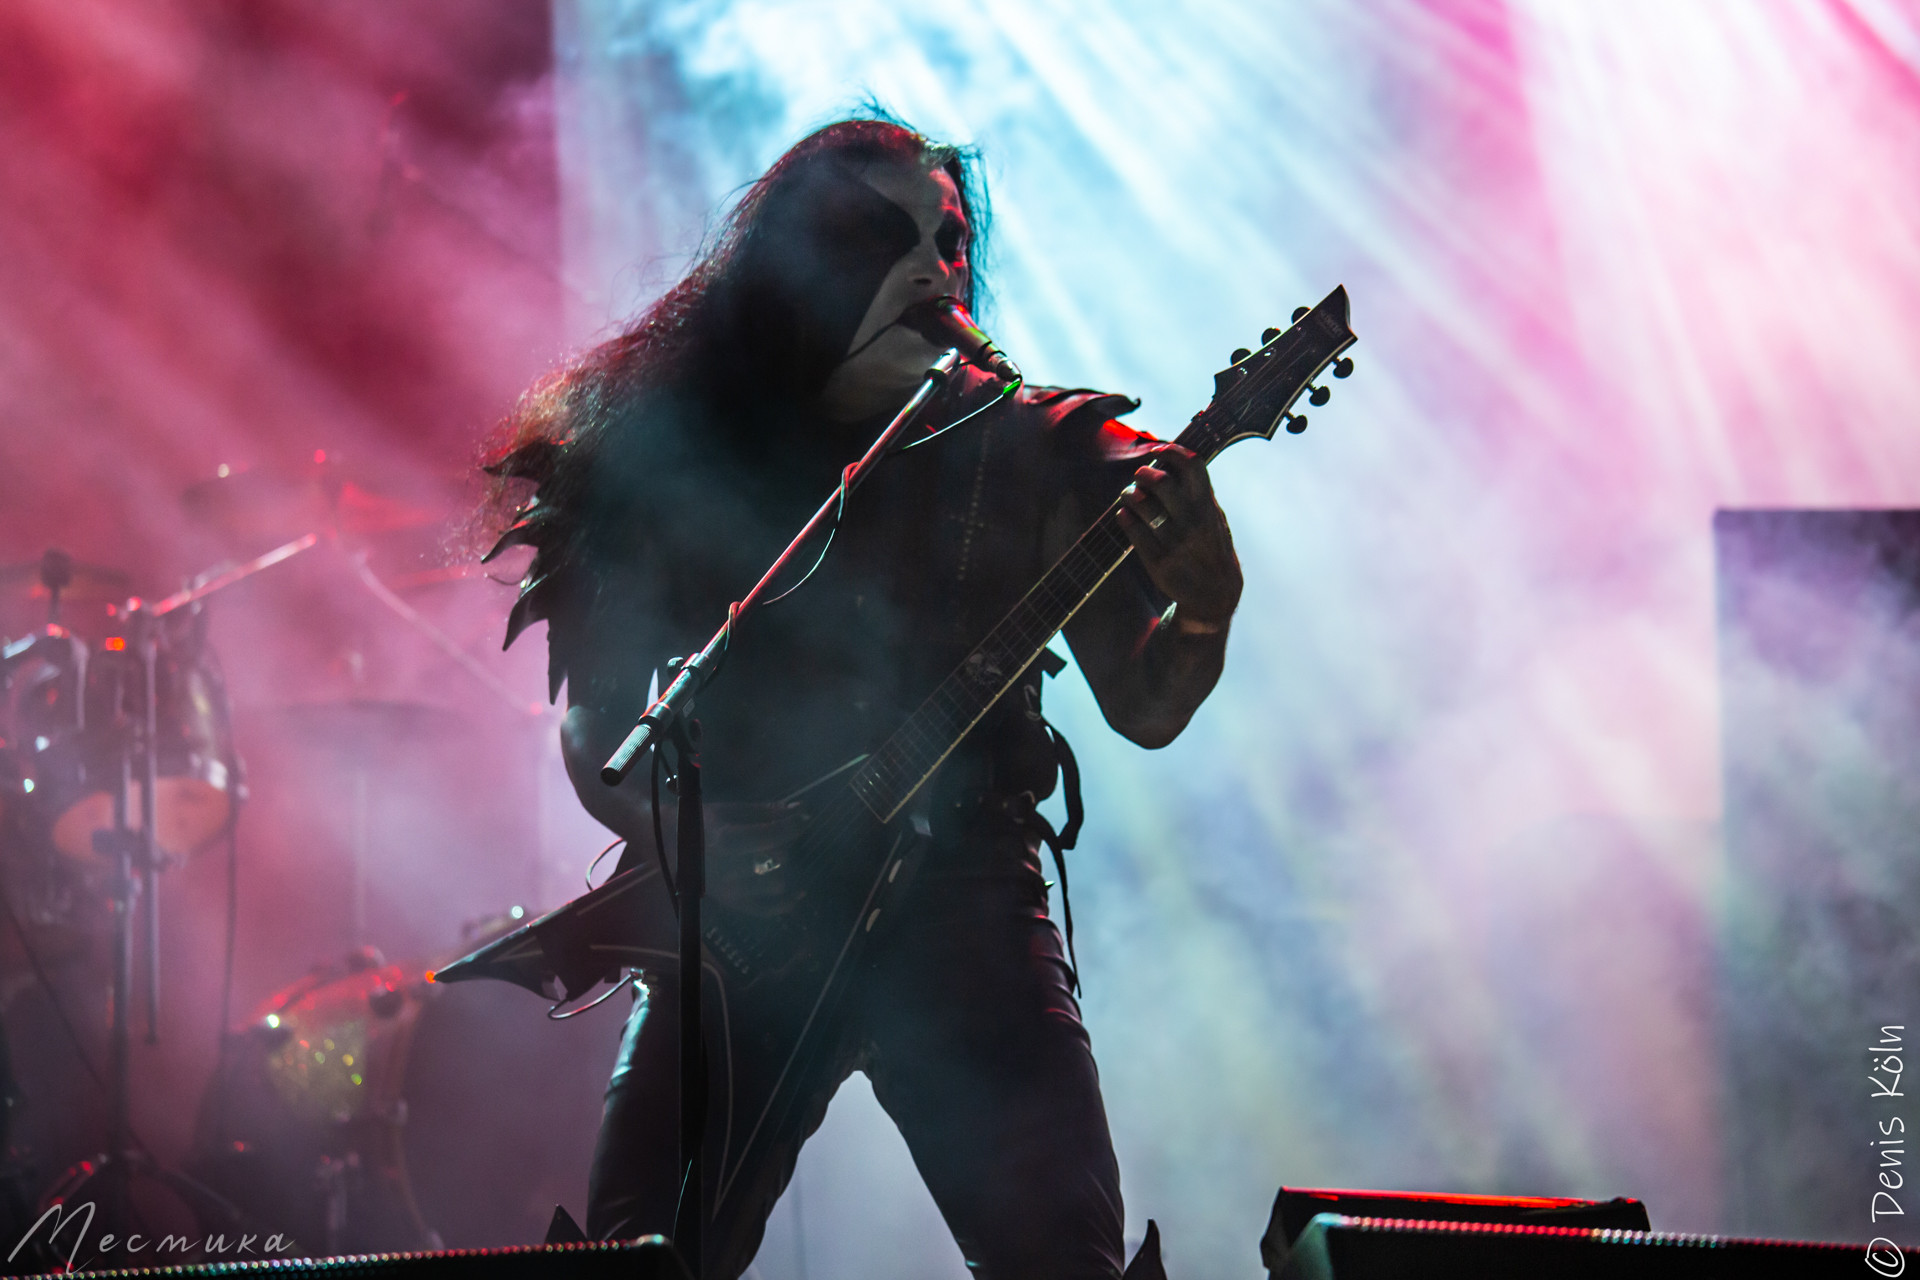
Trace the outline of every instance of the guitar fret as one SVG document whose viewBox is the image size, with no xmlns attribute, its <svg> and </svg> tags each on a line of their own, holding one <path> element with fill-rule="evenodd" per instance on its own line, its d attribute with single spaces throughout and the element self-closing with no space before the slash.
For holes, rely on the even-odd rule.
<svg viewBox="0 0 1920 1280">
<path fill-rule="evenodd" d="M 888 820 L 1010 686 L 1014 677 L 1069 620 L 1133 549 L 1120 520 L 1118 501 L 1096 520 L 854 776 L 853 791 L 882 822 Z M 1223 374 L 1215 398 L 1180 434 L 1175 442 L 1208 461 L 1232 440 L 1255 434 L 1272 435 L 1278 419 L 1317 371 L 1354 340 L 1346 325 L 1346 297 L 1338 290 L 1306 319 L 1290 328 L 1235 378 Z"/>
<path fill-rule="evenodd" d="M 924 753 L 927 742 L 921 722 L 917 719 L 910 719 L 896 734 L 896 758 L 903 772 L 910 775 L 918 757 Z"/>
<path fill-rule="evenodd" d="M 945 712 L 950 718 L 957 713 L 964 714 L 966 701 L 962 692 L 950 677 L 936 689 L 934 697 L 941 703 Z"/>
<path fill-rule="evenodd" d="M 939 737 L 943 731 L 952 726 L 952 716 L 949 710 L 937 707 L 929 706 L 923 708 L 923 714 L 914 718 L 921 723 L 921 731 L 928 736 Z"/>
<path fill-rule="evenodd" d="M 914 754 L 922 756 L 926 755 L 930 747 L 936 755 L 940 749 L 939 744 L 930 737 L 925 728 L 914 719 L 910 719 L 900 731 L 911 740 L 906 745 L 913 749 Z"/>
<path fill-rule="evenodd" d="M 1109 516 L 1090 529 L 981 642 L 967 662 L 947 677 L 859 772 L 854 790 L 875 814 L 887 818 L 926 778 L 969 728 L 996 702 L 1010 682 L 1015 667 L 1023 667 L 1112 571 L 1131 547 L 1123 536 L 1116 537 Z"/>
<path fill-rule="evenodd" d="M 875 766 L 863 771 L 863 779 L 872 790 L 884 790 L 900 780 L 896 761 L 890 759 L 879 761 Z"/>
</svg>

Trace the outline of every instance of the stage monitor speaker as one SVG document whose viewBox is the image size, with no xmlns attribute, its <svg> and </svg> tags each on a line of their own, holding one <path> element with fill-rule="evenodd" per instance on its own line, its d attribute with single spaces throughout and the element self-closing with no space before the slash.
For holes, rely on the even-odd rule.
<svg viewBox="0 0 1920 1280">
<path fill-rule="evenodd" d="M 1270 1273 L 1279 1273 L 1294 1243 L 1317 1215 L 1329 1214 L 1359 1219 L 1406 1220 L 1649 1230 L 1650 1224 L 1644 1205 L 1636 1199 L 1618 1198 L 1605 1202 L 1553 1197 L 1522 1197 L 1323 1188 L 1280 1187 L 1261 1246 L 1261 1255 Z"/>
<path fill-rule="evenodd" d="M 259 1275 L 277 1280 L 521 1280 L 532 1276 L 544 1280 L 693 1280 L 675 1251 L 661 1236 L 650 1236 L 637 1241 L 613 1243 L 587 1243 L 430 1252 L 354 1255 L 341 1257 L 264 1259 L 122 1270 L 86 1269 L 92 1277 L 165 1280 Z"/>
<path fill-rule="evenodd" d="M 1881 1241 L 1871 1252 L 1868 1245 L 1754 1240 L 1627 1230 L 1358 1218 L 1331 1214 L 1316 1217 L 1301 1233 L 1274 1280 L 1403 1280 L 1433 1278 L 1484 1280 L 1768 1280 L 1812 1280 L 1901 1275 L 1920 1255 Z"/>
<path fill-rule="evenodd" d="M 1650 1223 L 1644 1204 L 1636 1199 L 1619 1197 L 1606 1201 L 1545 1197 L 1507 1197 L 1483 1195 L 1290 1187 L 1280 1187 L 1261 1249 L 1271 1270 L 1275 1265 L 1270 1256 L 1289 1247 L 1315 1216 L 1328 1213 L 1357 1218 L 1368 1218 L 1650 1230 Z"/>
</svg>

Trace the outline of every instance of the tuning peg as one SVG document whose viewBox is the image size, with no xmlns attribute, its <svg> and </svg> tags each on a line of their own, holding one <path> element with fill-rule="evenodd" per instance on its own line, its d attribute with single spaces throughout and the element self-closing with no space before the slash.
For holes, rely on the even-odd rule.
<svg viewBox="0 0 1920 1280">
<path fill-rule="evenodd" d="M 1294 309 L 1291 319 L 1293 323 L 1297 323 L 1310 312 L 1310 308 L 1306 306 L 1299 306 Z"/>
<path fill-rule="evenodd" d="M 1309 391 L 1309 402 L 1316 407 L 1325 405 L 1329 401 L 1331 393 L 1329 388 L 1322 386 L 1312 386 Z"/>
<path fill-rule="evenodd" d="M 1268 327 L 1262 331 L 1261 339 L 1263 346 L 1271 343 L 1282 331 L 1275 327 Z"/>
<path fill-rule="evenodd" d="M 1291 434 L 1299 434 L 1305 431 L 1308 425 L 1308 420 L 1305 415 L 1288 413 L 1285 416 L 1286 430 Z"/>
<path fill-rule="evenodd" d="M 1249 349 L 1243 347 L 1237 348 L 1231 353 L 1230 359 L 1230 363 L 1237 364 L 1248 358 L 1251 353 Z"/>
<path fill-rule="evenodd" d="M 1353 371 L 1353 361 L 1347 357 L 1340 357 L 1331 368 L 1335 377 L 1343 379 L 1349 377 Z"/>
</svg>

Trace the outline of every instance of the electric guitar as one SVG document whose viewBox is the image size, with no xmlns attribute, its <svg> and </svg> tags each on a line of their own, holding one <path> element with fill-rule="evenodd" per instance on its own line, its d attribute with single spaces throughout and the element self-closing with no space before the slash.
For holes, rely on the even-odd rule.
<svg viewBox="0 0 1920 1280">
<path fill-rule="evenodd" d="M 816 1028 L 828 1024 L 863 940 L 895 912 L 925 844 L 926 823 L 908 807 L 944 760 L 1033 664 L 1049 642 L 1133 550 L 1116 514 L 1117 498 L 884 744 L 824 788 L 829 797 L 810 808 L 805 829 L 785 855 L 752 868 L 770 878 L 768 898 L 791 906 L 774 912 L 743 912 L 710 894 L 701 907 L 707 966 L 730 992 L 758 991 L 755 1008 L 778 1008 L 776 1036 L 789 1048 L 781 1079 L 800 1079 Z M 636 865 L 617 874 L 600 887 L 438 971 L 433 981 L 447 983 L 486 977 L 505 980 L 564 1004 L 630 967 L 656 967 L 677 957 L 676 940 L 645 924 L 643 892 L 660 872 L 652 865 Z M 1215 394 L 1175 441 L 1207 462 L 1238 440 L 1304 430 L 1308 420 L 1291 408 L 1303 394 L 1318 407 L 1331 392 L 1313 382 L 1324 370 L 1344 379 L 1353 366 L 1341 353 L 1354 343 L 1346 291 L 1340 286 L 1314 308 L 1300 308 L 1286 330 L 1267 329 L 1260 349 L 1235 351 L 1231 364 L 1215 375 Z M 737 1161 L 723 1157 L 721 1188 L 762 1136 L 774 1133 L 796 1090 L 776 1091 L 762 1115 L 752 1118 Z"/>
</svg>

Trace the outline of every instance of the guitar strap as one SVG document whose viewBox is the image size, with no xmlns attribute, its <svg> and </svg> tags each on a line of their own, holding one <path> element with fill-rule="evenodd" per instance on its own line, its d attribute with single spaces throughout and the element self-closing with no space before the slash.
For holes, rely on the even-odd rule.
<svg viewBox="0 0 1920 1280">
<path fill-rule="evenodd" d="M 1008 810 L 1018 823 L 1032 831 L 1051 852 L 1059 881 L 1070 976 L 1070 988 L 1077 997 L 1081 988 L 1074 943 L 1074 929 L 1065 854 L 1075 847 L 1085 816 L 1078 763 L 1067 739 L 1034 705 L 1037 699 L 1029 698 L 1028 715 L 1044 729 L 1053 747 L 1060 772 L 1062 794 L 1066 809 L 1066 824 L 1057 830 L 1039 810 L 1032 791 L 1023 791 L 1008 802 Z M 1039 661 L 1049 677 L 1064 667 L 1064 661 L 1050 649 L 1043 652 Z"/>
</svg>

